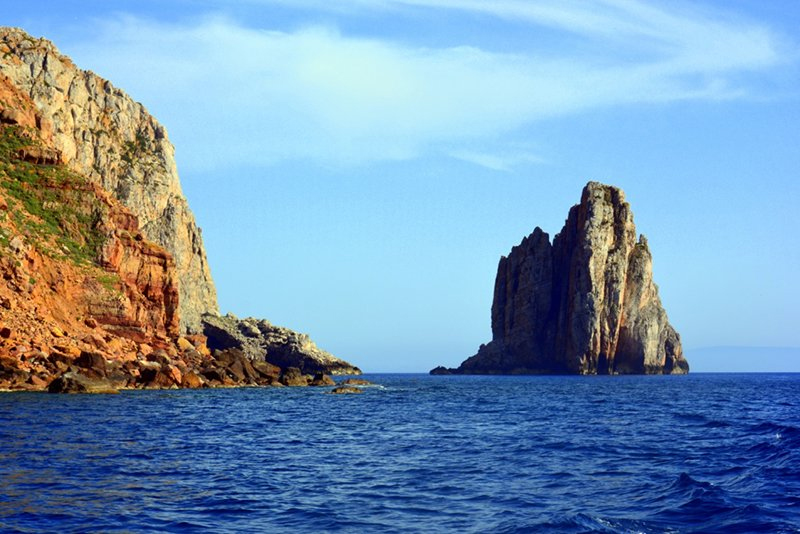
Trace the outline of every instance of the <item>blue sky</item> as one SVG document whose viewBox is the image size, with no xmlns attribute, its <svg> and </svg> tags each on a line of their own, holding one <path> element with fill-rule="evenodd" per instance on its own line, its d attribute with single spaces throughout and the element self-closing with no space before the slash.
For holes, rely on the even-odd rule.
<svg viewBox="0 0 800 534">
<path fill-rule="evenodd" d="M 589 179 L 621 186 L 631 202 L 639 231 L 648 236 L 662 300 L 696 370 L 724 370 L 724 361 L 703 347 L 775 347 L 773 360 L 751 359 L 749 370 L 800 370 L 800 238 L 800 149 L 800 4 L 794 1 L 729 0 L 724 2 L 399 0 L 99 1 L 26 1 L 5 6 L 0 22 L 52 40 L 82 68 L 93 70 L 143 103 L 166 126 L 175 145 L 184 190 L 201 225 L 223 312 L 255 316 L 311 334 L 320 346 L 371 371 L 425 371 L 439 364 L 456 366 L 490 338 L 490 309 L 496 262 L 537 225 L 554 236 Z"/>
</svg>

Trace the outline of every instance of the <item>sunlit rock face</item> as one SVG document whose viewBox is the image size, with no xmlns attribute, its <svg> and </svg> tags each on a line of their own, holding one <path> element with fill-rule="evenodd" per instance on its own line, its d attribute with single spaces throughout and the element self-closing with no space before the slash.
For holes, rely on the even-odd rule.
<svg viewBox="0 0 800 534">
<path fill-rule="evenodd" d="M 216 293 L 208 265 L 200 231 L 183 195 L 174 158 L 174 149 L 165 130 L 142 105 L 92 72 L 81 70 L 49 41 L 32 37 L 20 29 L 0 28 L 0 73 L 31 98 L 42 121 L 39 127 L 48 136 L 65 164 L 109 191 L 137 216 L 144 236 L 166 249 L 174 259 L 179 283 L 180 328 L 184 331 L 199 331 L 201 314 L 218 311 Z"/>
<path fill-rule="evenodd" d="M 436 373 L 485 374 L 527 374 L 550 373 L 589 374 L 680 374 L 688 372 L 688 364 L 683 355 L 679 336 L 669 322 L 658 295 L 658 289 L 652 278 L 652 259 L 645 236 L 637 236 L 632 213 L 621 189 L 591 181 L 583 190 L 581 202 L 571 208 L 564 227 L 551 243 L 548 235 L 538 227 L 498 263 L 492 310 L 492 340 L 456 369 L 437 368 Z"/>
</svg>

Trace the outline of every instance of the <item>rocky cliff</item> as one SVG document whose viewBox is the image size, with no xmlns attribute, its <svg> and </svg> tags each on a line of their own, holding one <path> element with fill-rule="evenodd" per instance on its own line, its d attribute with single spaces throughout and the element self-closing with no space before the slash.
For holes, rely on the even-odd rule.
<svg viewBox="0 0 800 534">
<path fill-rule="evenodd" d="M 181 194 L 164 131 L 140 106 L 96 76 L 77 70 L 46 41 L 33 40 L 15 29 L 0 32 L 0 153 L 0 390 L 44 390 L 63 392 L 112 392 L 125 388 L 224 387 L 246 385 L 332 385 L 332 380 L 323 373 L 360 373 L 358 369 L 319 349 L 307 336 L 260 321 L 217 316 L 215 298 L 199 234 Z M 102 123 L 107 130 L 87 134 L 84 128 Z M 210 344 L 201 332 L 205 327 L 213 337 Z M 30 65 L 30 80 L 24 75 L 22 65 Z M 191 314 L 189 322 L 180 320 L 184 312 Z M 158 244 L 145 230 L 162 239 Z"/>
<path fill-rule="evenodd" d="M 178 283 L 174 261 L 168 251 L 144 238 L 136 216 L 97 184 L 63 165 L 61 152 L 53 146 L 53 135 L 28 95 L 14 86 L 8 78 L 0 74 L 0 387 L 13 385 L 25 389 L 40 389 L 84 352 L 98 355 L 99 360 L 130 361 L 142 350 L 173 349 L 179 332 Z"/>
<path fill-rule="evenodd" d="M 538 227 L 499 262 L 492 308 L 492 340 L 456 369 L 436 368 L 431 373 L 494 374 L 527 374 L 550 373 L 586 374 L 680 374 L 688 372 L 688 364 L 683 356 L 679 335 L 669 323 L 652 278 L 652 259 L 645 236 L 637 236 L 631 209 L 619 188 L 592 182 L 584 188 L 580 204 L 571 208 L 564 227 L 551 243 L 548 235 Z"/>
<path fill-rule="evenodd" d="M 174 148 L 168 139 L 166 130 L 141 105 L 94 73 L 79 69 L 49 41 L 32 37 L 18 29 L 0 27 L 0 72 L 33 101 L 40 128 L 60 154 L 61 160 L 72 169 L 107 190 L 137 216 L 143 235 L 168 251 L 174 260 L 178 279 L 180 322 L 182 331 L 198 332 L 200 328 L 200 318 L 203 313 L 217 313 L 216 295 L 199 230 L 182 192 L 174 159 Z"/>
</svg>

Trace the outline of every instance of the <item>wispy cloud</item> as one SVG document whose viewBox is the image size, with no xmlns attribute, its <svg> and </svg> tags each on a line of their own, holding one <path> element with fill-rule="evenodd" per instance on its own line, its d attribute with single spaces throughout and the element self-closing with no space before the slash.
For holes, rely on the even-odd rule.
<svg viewBox="0 0 800 534">
<path fill-rule="evenodd" d="M 353 9 L 448 9 L 480 14 L 574 34 L 592 42 L 592 54 L 565 49 L 555 55 L 522 46 L 513 54 L 489 51 L 472 44 L 433 48 L 343 34 L 335 28 L 311 25 L 296 31 L 274 31 L 252 28 L 228 18 L 206 18 L 192 23 L 167 25 L 129 17 L 104 22 L 102 34 L 78 50 L 85 62 L 154 107 L 183 142 L 183 163 L 207 169 L 234 160 L 261 165 L 294 158 L 313 158 L 338 164 L 357 164 L 378 160 L 413 158 L 433 151 L 503 171 L 525 160 L 500 155 L 492 143 L 541 120 L 601 107 L 691 99 L 724 99 L 746 97 L 752 90 L 747 75 L 773 68 L 784 59 L 781 39 L 759 24 L 688 11 L 672 11 L 634 0 L 611 0 L 589 3 L 572 1 L 542 2 L 450 0 L 365 0 L 340 4 Z M 329 5 L 306 0 L 307 9 Z M 485 139 L 486 150 L 471 149 Z"/>
</svg>

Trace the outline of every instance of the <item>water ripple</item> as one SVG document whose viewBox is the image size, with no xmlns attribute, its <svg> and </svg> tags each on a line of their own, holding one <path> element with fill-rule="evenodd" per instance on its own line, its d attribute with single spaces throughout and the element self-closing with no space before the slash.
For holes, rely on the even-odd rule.
<svg viewBox="0 0 800 534">
<path fill-rule="evenodd" d="M 0 531 L 205 532 L 277 531 L 308 532 L 800 532 L 800 375 L 691 375 L 687 377 L 433 377 L 418 375 L 385 375 L 370 377 L 383 385 L 349 398 L 326 395 L 313 388 L 255 389 L 159 392 L 138 391 L 105 397 L 57 396 L 25 393 L 0 395 Z"/>
</svg>

